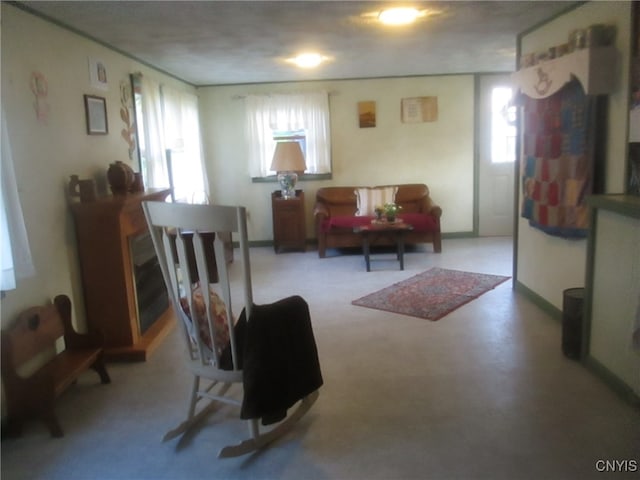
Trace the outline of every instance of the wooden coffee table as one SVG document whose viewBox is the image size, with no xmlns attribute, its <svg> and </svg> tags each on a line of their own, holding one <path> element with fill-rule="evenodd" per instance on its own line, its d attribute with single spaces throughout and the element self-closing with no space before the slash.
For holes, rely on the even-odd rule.
<svg viewBox="0 0 640 480">
<path fill-rule="evenodd" d="M 381 237 L 387 237 L 392 239 L 396 246 L 397 258 L 400 264 L 400 270 L 404 270 L 404 242 L 406 233 L 413 230 L 413 226 L 401 221 L 397 221 L 392 223 L 381 221 L 373 221 L 372 224 L 354 227 L 353 232 L 362 235 L 363 250 L 366 266 L 366 271 L 370 273 L 370 246 L 377 239 Z"/>
</svg>

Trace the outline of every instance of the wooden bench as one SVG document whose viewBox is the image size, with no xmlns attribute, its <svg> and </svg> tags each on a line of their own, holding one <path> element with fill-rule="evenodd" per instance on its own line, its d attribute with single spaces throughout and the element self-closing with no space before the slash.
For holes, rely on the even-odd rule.
<svg viewBox="0 0 640 480">
<path fill-rule="evenodd" d="M 98 374 L 103 385 L 111 382 L 103 361 L 102 335 L 97 332 L 82 334 L 76 333 L 71 321 L 71 301 L 66 295 L 59 295 L 54 299 L 54 303 L 43 306 L 31 307 L 20 314 L 15 324 L 10 328 L 1 332 L 1 370 L 7 405 L 7 422 L 2 434 L 20 435 L 24 421 L 30 418 L 38 418 L 46 424 L 53 437 L 63 437 L 63 432 L 54 411 L 54 400 L 86 371 L 93 368 Z M 46 355 L 48 351 L 55 355 L 31 374 L 23 371 Z M 57 340 L 64 336 L 65 350 L 55 354 Z"/>
</svg>

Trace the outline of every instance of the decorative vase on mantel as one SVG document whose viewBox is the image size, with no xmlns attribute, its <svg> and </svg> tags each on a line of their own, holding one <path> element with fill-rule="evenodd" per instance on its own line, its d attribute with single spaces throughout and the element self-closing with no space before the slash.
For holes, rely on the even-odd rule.
<svg viewBox="0 0 640 480">
<path fill-rule="evenodd" d="M 135 178 L 133 170 L 130 166 L 121 161 L 117 161 L 114 163 L 110 164 L 107 174 L 108 182 L 111 190 L 114 195 L 124 195 L 129 192 L 134 182 Z"/>
</svg>

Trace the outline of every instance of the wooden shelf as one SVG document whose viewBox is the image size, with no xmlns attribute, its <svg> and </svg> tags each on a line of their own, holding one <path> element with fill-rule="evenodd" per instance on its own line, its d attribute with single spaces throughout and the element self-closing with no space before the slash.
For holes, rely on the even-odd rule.
<svg viewBox="0 0 640 480">
<path fill-rule="evenodd" d="M 593 208 L 598 208 L 611 211 L 621 215 L 633 218 L 640 219 L 640 196 L 620 194 L 609 194 L 605 195 L 595 195 L 587 197 L 587 204 Z"/>
<path fill-rule="evenodd" d="M 613 93 L 616 86 L 616 69 L 618 53 L 614 46 L 606 46 L 578 50 L 554 59 L 545 61 L 530 67 L 524 68 L 512 74 L 513 81 L 522 92 L 529 97 L 536 99 L 545 98 L 554 94 L 574 78 L 578 79 L 587 95 L 600 95 Z"/>
</svg>

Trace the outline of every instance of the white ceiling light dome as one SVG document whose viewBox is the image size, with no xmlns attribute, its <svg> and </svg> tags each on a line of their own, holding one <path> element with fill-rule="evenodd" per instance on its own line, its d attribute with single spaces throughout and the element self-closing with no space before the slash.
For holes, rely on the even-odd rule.
<svg viewBox="0 0 640 480">
<path fill-rule="evenodd" d="M 317 53 L 302 53 L 294 57 L 287 60 L 301 68 L 314 68 L 318 66 L 322 63 L 328 60 L 328 57 L 322 55 Z"/>
<path fill-rule="evenodd" d="M 379 13 L 378 18 L 383 24 L 396 26 L 401 25 L 406 25 L 412 23 L 421 16 L 424 16 L 424 12 L 412 7 L 397 7 L 384 10 Z"/>
</svg>

